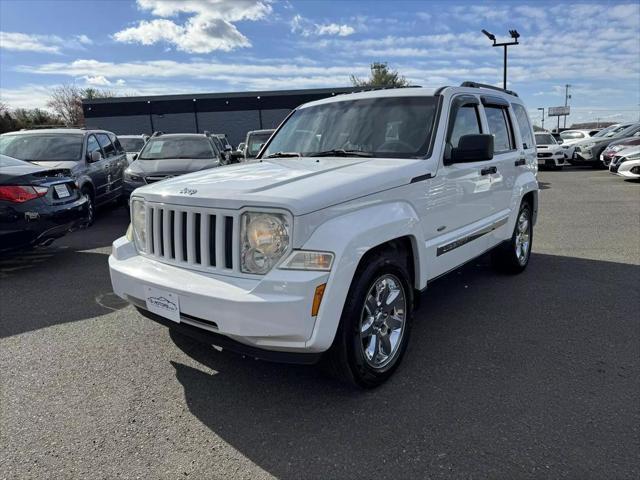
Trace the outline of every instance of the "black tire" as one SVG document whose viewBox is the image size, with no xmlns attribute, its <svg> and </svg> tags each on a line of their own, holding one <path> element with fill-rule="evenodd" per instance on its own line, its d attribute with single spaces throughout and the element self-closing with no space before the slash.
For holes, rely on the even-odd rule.
<svg viewBox="0 0 640 480">
<path fill-rule="evenodd" d="M 83 187 L 81 190 L 82 195 L 86 197 L 88 202 L 88 208 L 89 212 L 87 221 L 85 225 L 87 227 L 91 226 L 94 222 L 95 218 L 95 201 L 93 193 L 91 189 L 87 187 Z"/>
<path fill-rule="evenodd" d="M 497 270 L 505 273 L 514 274 L 520 273 L 526 269 L 530 258 L 533 240 L 533 236 L 532 207 L 528 200 L 523 200 L 520 206 L 511 239 L 501 244 L 494 249 L 491 256 L 492 264 Z M 519 236 L 519 226 L 523 213 L 527 215 L 528 229 L 528 241 L 526 249 L 526 254 L 523 256 L 518 254 L 516 248 Z"/>
<path fill-rule="evenodd" d="M 325 356 L 325 362 L 332 374 L 348 384 L 363 388 L 374 388 L 385 382 L 394 372 L 400 364 L 408 345 L 411 330 L 413 307 L 413 284 L 404 258 L 395 252 L 386 250 L 378 253 L 374 253 L 363 260 L 357 270 L 348 293 L 336 336 L 330 349 Z M 372 359 L 367 360 L 361 330 L 364 315 L 368 311 L 365 306 L 367 298 L 373 298 L 370 294 L 376 283 L 383 279 L 398 282 L 393 285 L 401 285 L 404 298 L 404 317 L 402 330 L 396 343 L 386 343 L 394 346 L 386 358 L 387 363 L 381 364 L 379 368 L 375 368 L 371 365 Z M 384 357 L 383 342 L 372 336 L 368 340 L 377 344 Z M 388 338 L 392 339 L 393 332 L 384 324 L 378 334 L 386 330 Z M 378 352 L 378 346 L 373 351 Z M 399 294 L 394 298 L 400 298 Z"/>
</svg>

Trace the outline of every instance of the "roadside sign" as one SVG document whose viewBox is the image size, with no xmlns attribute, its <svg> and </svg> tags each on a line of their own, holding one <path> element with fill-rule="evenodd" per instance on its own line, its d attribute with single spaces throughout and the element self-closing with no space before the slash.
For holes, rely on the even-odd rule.
<svg viewBox="0 0 640 480">
<path fill-rule="evenodd" d="M 550 116 L 565 116 L 570 114 L 570 107 L 568 106 L 560 106 L 558 107 L 548 107 L 548 111 L 547 115 Z"/>
</svg>

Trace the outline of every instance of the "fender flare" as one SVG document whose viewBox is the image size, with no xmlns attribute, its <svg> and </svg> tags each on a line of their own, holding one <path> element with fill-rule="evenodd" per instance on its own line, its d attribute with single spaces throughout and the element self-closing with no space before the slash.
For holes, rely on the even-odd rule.
<svg viewBox="0 0 640 480">
<path fill-rule="evenodd" d="M 312 334 L 305 346 L 312 351 L 325 351 L 331 346 L 337 330 L 346 298 L 357 268 L 364 255 L 373 248 L 397 238 L 407 237 L 412 241 L 415 274 L 414 285 L 419 285 L 420 276 L 425 267 L 424 248 L 424 238 L 418 214 L 408 202 L 397 201 L 382 204 L 378 204 L 333 218 L 318 227 L 304 245 L 303 249 L 327 251 L 333 252 L 335 256 L 334 263 L 320 309 L 314 325 Z"/>
<path fill-rule="evenodd" d="M 510 208 L 511 212 L 514 212 L 509 223 L 509 231 L 511 232 L 515 226 L 516 217 L 519 210 L 522 199 L 528 193 L 533 192 L 533 197 L 534 201 L 532 206 L 533 214 L 533 224 L 536 225 L 538 214 L 539 196 L 539 187 L 537 179 L 533 173 L 534 172 L 527 172 L 518 176 L 512 191 L 513 193 Z"/>
</svg>

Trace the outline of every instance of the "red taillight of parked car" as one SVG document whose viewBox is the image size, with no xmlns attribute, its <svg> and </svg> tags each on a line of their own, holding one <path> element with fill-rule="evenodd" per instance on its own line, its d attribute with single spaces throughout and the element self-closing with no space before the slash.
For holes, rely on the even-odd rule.
<svg viewBox="0 0 640 480">
<path fill-rule="evenodd" d="M 0 186 L 0 200 L 8 201 L 14 203 L 22 203 L 46 195 L 48 188 L 46 187 L 20 186 Z"/>
</svg>

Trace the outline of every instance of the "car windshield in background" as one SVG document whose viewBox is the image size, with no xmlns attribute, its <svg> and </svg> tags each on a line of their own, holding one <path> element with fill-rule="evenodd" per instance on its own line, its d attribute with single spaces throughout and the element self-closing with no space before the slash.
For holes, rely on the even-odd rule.
<svg viewBox="0 0 640 480">
<path fill-rule="evenodd" d="M 0 154 L 5 155 L 26 161 L 78 161 L 82 155 L 83 138 L 83 134 L 66 134 L 7 134 L 0 136 Z"/>
<path fill-rule="evenodd" d="M 144 139 L 140 138 L 125 138 L 119 137 L 120 142 L 122 146 L 126 152 L 139 152 L 145 144 Z"/>
<path fill-rule="evenodd" d="M 249 156 L 254 156 L 258 154 L 263 144 L 267 142 L 271 135 L 271 133 L 266 133 L 264 134 L 252 134 L 249 139 L 248 152 Z"/>
<path fill-rule="evenodd" d="M 612 126 L 605 128 L 594 135 L 592 136 L 595 137 L 610 137 L 623 130 L 629 126 L 627 125 L 619 125 L 615 126 Z"/>
<path fill-rule="evenodd" d="M 568 140 L 579 139 L 585 138 L 587 136 L 582 132 L 576 132 L 566 131 L 560 133 L 560 137 L 564 140 Z"/>
<path fill-rule="evenodd" d="M 538 145 L 544 145 L 555 144 L 557 143 L 554 137 L 550 134 L 536 134 L 535 137 L 537 146 Z"/>
<path fill-rule="evenodd" d="M 138 158 L 144 160 L 176 159 L 213 159 L 215 155 L 210 142 L 207 138 L 201 137 L 157 137 L 149 140 Z"/>
<path fill-rule="evenodd" d="M 332 102 L 300 109 L 291 115 L 272 140 L 262 157 L 267 157 L 278 152 L 296 152 L 306 156 L 324 152 L 341 151 L 341 156 L 349 155 L 360 156 L 365 153 L 376 157 L 399 158 L 418 158 L 427 154 L 434 122 L 437 102 L 435 97 L 421 96 L 402 96 Z"/>
</svg>

